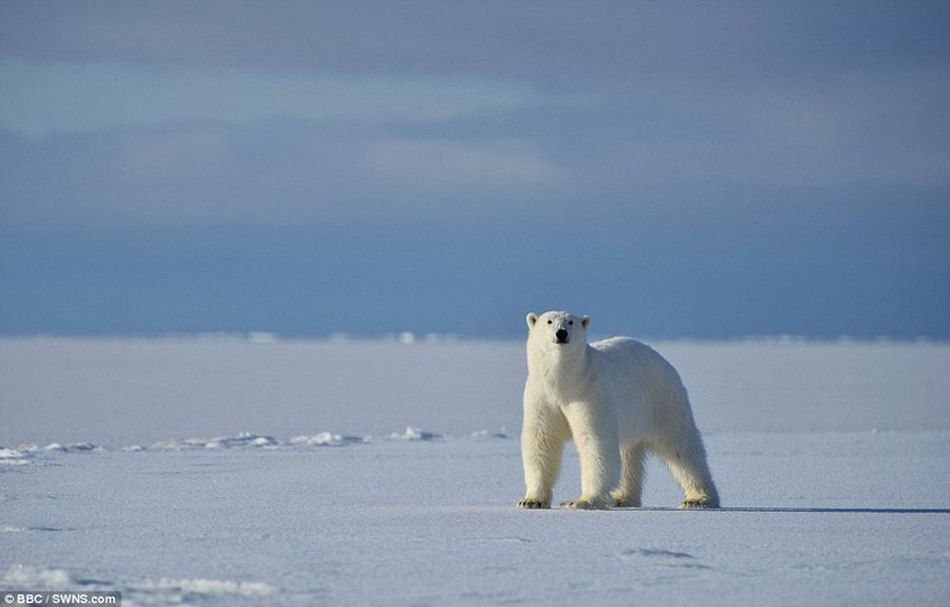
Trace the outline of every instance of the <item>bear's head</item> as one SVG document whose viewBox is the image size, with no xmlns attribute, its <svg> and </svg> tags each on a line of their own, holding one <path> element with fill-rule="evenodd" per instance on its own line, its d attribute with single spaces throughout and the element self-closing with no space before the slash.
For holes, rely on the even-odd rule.
<svg viewBox="0 0 950 607">
<path fill-rule="evenodd" d="M 535 344 L 556 349 L 567 349 L 582 348 L 587 345 L 587 334 L 590 321 L 590 316 L 577 316 L 568 312 L 558 311 L 550 311 L 538 315 L 532 312 L 526 315 L 526 320 L 529 330 L 529 341 Z"/>
</svg>

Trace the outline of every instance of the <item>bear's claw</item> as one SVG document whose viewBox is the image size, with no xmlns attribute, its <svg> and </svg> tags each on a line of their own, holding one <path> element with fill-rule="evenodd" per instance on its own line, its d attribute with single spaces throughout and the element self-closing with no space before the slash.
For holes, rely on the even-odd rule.
<svg viewBox="0 0 950 607">
<path fill-rule="evenodd" d="M 547 503 L 543 502 L 542 500 L 530 498 L 526 498 L 518 501 L 518 507 L 525 509 L 545 509 L 551 506 Z"/>
<path fill-rule="evenodd" d="M 681 504 L 680 509 L 701 509 L 713 508 L 718 507 L 712 504 L 706 499 L 687 499 Z"/>
</svg>

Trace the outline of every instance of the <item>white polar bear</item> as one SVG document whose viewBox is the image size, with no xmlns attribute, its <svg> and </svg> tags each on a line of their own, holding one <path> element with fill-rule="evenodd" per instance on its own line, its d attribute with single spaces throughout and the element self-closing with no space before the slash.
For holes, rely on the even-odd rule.
<svg viewBox="0 0 950 607">
<path fill-rule="evenodd" d="M 687 393 L 675 368 L 653 349 L 631 338 L 618 337 L 587 344 L 589 317 L 554 311 L 537 315 L 531 312 L 526 319 L 530 331 L 527 343 L 528 374 L 524 394 L 524 420 L 521 439 L 526 493 L 518 505 L 523 508 L 549 508 L 565 442 L 572 438 L 577 446 L 581 463 L 582 496 L 561 505 L 571 508 L 590 509 L 614 506 L 640 506 L 645 454 L 653 452 L 666 462 L 685 493 L 683 508 L 719 507 L 718 495 L 708 469 L 703 444 L 692 414 Z"/>
</svg>

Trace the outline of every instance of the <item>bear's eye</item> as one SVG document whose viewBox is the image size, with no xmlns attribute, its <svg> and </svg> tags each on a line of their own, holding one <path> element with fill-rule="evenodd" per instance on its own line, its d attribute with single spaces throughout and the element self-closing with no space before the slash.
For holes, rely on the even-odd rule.
<svg viewBox="0 0 950 607">
<path fill-rule="evenodd" d="M 553 322 L 552 320 L 548 320 L 547 323 L 548 324 L 550 325 L 554 323 Z"/>
<path fill-rule="evenodd" d="M 568 324 L 571 325 L 575 324 L 574 323 L 572 319 Z"/>
</svg>

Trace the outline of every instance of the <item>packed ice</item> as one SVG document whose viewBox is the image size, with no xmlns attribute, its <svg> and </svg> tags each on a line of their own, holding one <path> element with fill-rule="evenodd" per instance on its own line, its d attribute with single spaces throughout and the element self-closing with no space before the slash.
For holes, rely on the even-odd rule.
<svg viewBox="0 0 950 607">
<path fill-rule="evenodd" d="M 519 441 L 524 344 L 414 341 L 310 343 L 259 340 L 87 341 L 0 341 L 0 588 L 117 590 L 127 605 L 219 604 L 262 605 L 357 604 L 371 597 L 384 604 L 407 605 L 598 603 L 603 605 L 712 603 L 717 604 L 944 604 L 950 601 L 950 480 L 945 469 L 950 457 L 950 346 L 941 343 L 677 342 L 655 344 L 682 372 L 725 506 L 721 510 L 681 511 L 678 486 L 655 460 L 649 463 L 643 507 L 600 512 L 522 511 L 514 507 L 524 492 Z M 575 497 L 580 484 L 577 455 L 568 447 L 554 502 Z"/>
</svg>

